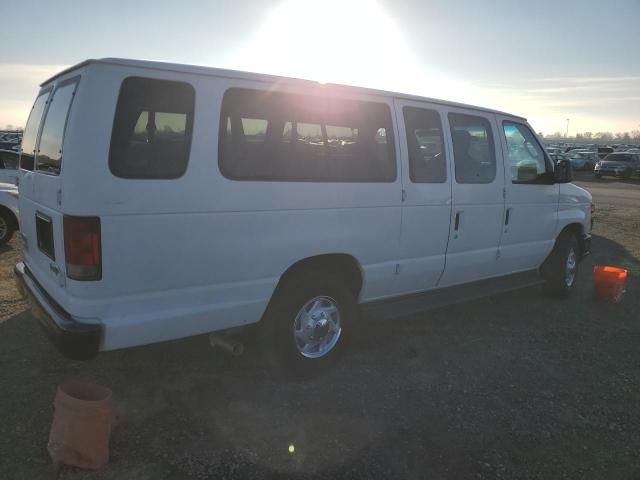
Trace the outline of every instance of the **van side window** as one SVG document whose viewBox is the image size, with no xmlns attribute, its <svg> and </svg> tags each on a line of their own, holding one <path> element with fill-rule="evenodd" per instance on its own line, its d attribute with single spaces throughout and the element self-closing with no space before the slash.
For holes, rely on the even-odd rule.
<svg viewBox="0 0 640 480">
<path fill-rule="evenodd" d="M 490 123 L 486 118 L 458 113 L 448 113 L 453 144 L 456 182 L 460 184 L 485 184 L 493 182 L 496 176 L 496 161 L 495 148 Z"/>
<path fill-rule="evenodd" d="M 195 98 L 195 91 L 189 83 L 136 77 L 128 77 L 122 82 L 117 104 L 112 133 L 109 157 L 109 165 L 113 174 L 121 178 L 162 179 L 176 178 L 183 175 L 186 170 L 191 144 Z"/>
<path fill-rule="evenodd" d="M 77 79 L 70 82 L 58 86 L 53 93 L 45 116 L 37 152 L 36 157 L 36 170 L 56 175 L 60 172 L 62 157 L 63 138 L 68 116 L 76 89 L 78 83 Z"/>
<path fill-rule="evenodd" d="M 544 152 L 542 148 L 529 128 L 525 125 L 511 122 L 504 121 L 503 126 L 507 147 L 507 155 L 510 166 L 512 183 L 535 183 L 546 177 L 548 170 Z"/>
<path fill-rule="evenodd" d="M 438 112 L 430 109 L 404 106 L 403 111 L 407 139 L 410 168 L 409 167 L 411 181 L 415 183 L 442 183 L 446 181 L 447 176 L 442 127 Z"/>
<path fill-rule="evenodd" d="M 225 177 L 238 180 L 337 182 L 393 182 L 396 178 L 396 166 L 391 113 L 387 105 L 380 103 L 233 88 L 225 92 L 222 107 L 219 134 L 219 167 Z"/>
<path fill-rule="evenodd" d="M 20 169 L 27 170 L 33 171 L 34 167 L 34 162 L 37 137 L 41 121 L 51 90 L 47 90 L 39 95 L 34 103 L 25 128 L 21 146 L 20 162 Z"/>
</svg>

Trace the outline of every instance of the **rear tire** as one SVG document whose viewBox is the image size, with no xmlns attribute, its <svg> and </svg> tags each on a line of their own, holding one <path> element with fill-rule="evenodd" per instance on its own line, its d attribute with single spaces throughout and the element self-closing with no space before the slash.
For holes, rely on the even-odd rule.
<svg viewBox="0 0 640 480">
<path fill-rule="evenodd" d="M 334 365 L 344 350 L 348 332 L 357 315 L 356 295 L 342 279 L 330 273 L 307 272 L 293 275 L 279 285 L 258 328 L 262 349 L 270 365 L 275 369 L 297 377 L 307 377 L 316 375 Z"/>
<path fill-rule="evenodd" d="M 542 267 L 542 275 L 545 281 L 544 288 L 546 294 L 555 298 L 564 299 L 568 298 L 573 290 L 577 279 L 579 263 L 580 249 L 576 236 L 568 231 L 559 236 L 551 253 L 545 262 Z"/>
<path fill-rule="evenodd" d="M 4 245 L 12 238 L 14 231 L 13 224 L 10 218 L 8 218 L 4 212 L 0 212 L 0 245 Z"/>
</svg>

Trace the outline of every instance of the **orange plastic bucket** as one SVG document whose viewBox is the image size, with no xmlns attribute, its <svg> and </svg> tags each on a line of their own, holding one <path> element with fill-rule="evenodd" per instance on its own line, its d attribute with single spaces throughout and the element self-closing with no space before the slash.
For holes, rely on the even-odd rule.
<svg viewBox="0 0 640 480">
<path fill-rule="evenodd" d="M 109 458 L 109 443 L 113 420 L 112 407 L 112 393 L 108 388 L 97 385 L 75 382 L 68 382 L 58 387 L 54 404 L 55 410 L 48 445 L 48 451 L 54 463 L 70 465 L 82 468 L 93 469 L 98 469 L 107 463 Z"/>
<path fill-rule="evenodd" d="M 627 270 L 610 266 L 594 266 L 594 294 L 596 299 L 611 302 L 618 302 L 625 291 L 625 284 L 627 277 Z"/>
</svg>

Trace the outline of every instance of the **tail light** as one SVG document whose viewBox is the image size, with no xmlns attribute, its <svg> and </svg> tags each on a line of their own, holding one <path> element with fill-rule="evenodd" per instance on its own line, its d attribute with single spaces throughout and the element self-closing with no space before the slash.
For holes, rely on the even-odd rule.
<svg viewBox="0 0 640 480">
<path fill-rule="evenodd" d="M 100 280 L 102 271 L 101 252 L 101 230 L 99 217 L 90 217 L 64 216 L 63 224 L 64 228 L 64 245 L 66 265 L 66 273 L 68 278 L 80 281 L 90 281 Z"/>
</svg>

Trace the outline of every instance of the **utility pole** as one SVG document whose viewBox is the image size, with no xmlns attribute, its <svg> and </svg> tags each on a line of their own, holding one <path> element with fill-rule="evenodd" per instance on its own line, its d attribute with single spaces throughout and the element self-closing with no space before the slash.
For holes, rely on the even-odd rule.
<svg viewBox="0 0 640 480">
<path fill-rule="evenodd" d="M 568 136 L 569 126 L 570 119 L 568 117 L 566 120 L 567 124 L 566 129 L 565 138 L 569 137 Z"/>
</svg>

